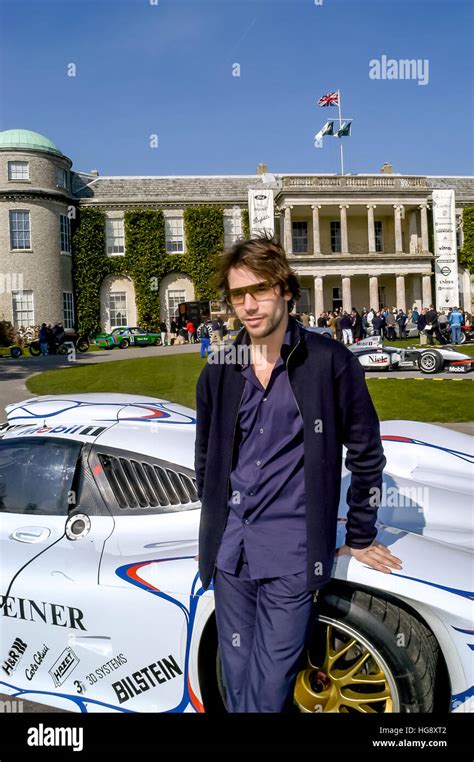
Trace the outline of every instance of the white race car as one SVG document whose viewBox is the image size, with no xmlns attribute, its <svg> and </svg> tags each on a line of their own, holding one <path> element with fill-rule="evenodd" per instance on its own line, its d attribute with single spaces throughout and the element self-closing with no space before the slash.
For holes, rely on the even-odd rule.
<svg viewBox="0 0 474 762">
<path fill-rule="evenodd" d="M 470 372 L 473 368 L 474 360 L 468 355 L 460 352 L 448 345 L 439 346 L 413 347 L 403 348 L 384 345 L 381 335 L 366 338 L 348 347 L 356 355 L 365 371 L 418 370 L 426 374 L 433 374 L 444 371 L 456 374 L 462 374 Z"/>
<path fill-rule="evenodd" d="M 193 469 L 195 412 L 180 405 L 146 397 L 114 394 L 81 394 L 30 399 L 7 407 L 8 421 L 0 430 L 0 556 L 1 560 L 0 631 L 0 693 L 76 712 L 224 712 L 225 686 L 219 660 L 212 587 L 202 590 L 196 559 L 200 511 Z M 472 564 L 472 437 L 439 427 L 410 421 L 383 422 L 382 436 L 387 462 L 379 512 L 378 539 L 403 560 L 403 570 L 385 575 L 344 554 L 336 558 L 331 581 L 318 598 L 305 668 L 298 675 L 293 699 L 302 712 L 379 713 L 473 711 L 472 652 L 474 648 Z M 349 471 L 343 469 L 337 546 L 343 545 Z"/>
</svg>

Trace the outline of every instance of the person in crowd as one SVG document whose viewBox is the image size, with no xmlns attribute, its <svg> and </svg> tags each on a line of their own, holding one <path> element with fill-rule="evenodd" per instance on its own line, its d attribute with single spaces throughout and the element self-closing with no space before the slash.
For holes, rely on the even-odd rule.
<svg viewBox="0 0 474 762">
<path fill-rule="evenodd" d="M 426 323 L 426 319 L 427 307 L 423 307 L 419 315 L 417 323 L 417 327 L 419 332 L 420 345 L 427 345 L 427 334 L 425 331 Z"/>
<path fill-rule="evenodd" d="M 49 334 L 48 329 L 46 323 L 42 323 L 40 328 L 39 335 L 39 340 L 42 357 L 48 355 L 49 345 Z"/>
<path fill-rule="evenodd" d="M 167 325 L 165 321 L 160 322 L 160 328 L 161 342 L 162 346 L 166 346 L 168 343 L 168 330 Z"/>
<path fill-rule="evenodd" d="M 195 340 L 196 328 L 193 321 L 189 319 L 186 324 L 186 330 L 188 335 L 188 339 L 189 343 L 195 343 Z"/>
<path fill-rule="evenodd" d="M 317 327 L 327 327 L 327 325 L 326 312 L 322 312 L 318 318 L 317 323 Z"/>
<path fill-rule="evenodd" d="M 387 338 L 390 342 L 396 339 L 396 335 L 395 331 L 396 327 L 396 318 L 394 314 L 389 310 L 387 310 L 386 318 Z"/>
<path fill-rule="evenodd" d="M 373 334 L 375 336 L 381 336 L 382 332 L 382 328 L 384 324 L 384 321 L 380 311 L 376 311 L 374 315 L 372 320 Z"/>
<path fill-rule="evenodd" d="M 425 330 L 427 333 L 428 338 L 428 342 L 430 345 L 434 345 L 434 335 L 436 338 L 440 344 L 446 343 L 443 339 L 440 330 L 438 319 L 438 314 L 436 310 L 432 304 L 427 312 L 425 316 L 426 322 Z"/>
<path fill-rule="evenodd" d="M 208 356 L 210 352 L 211 336 L 211 325 L 209 320 L 209 316 L 203 315 L 202 320 L 200 324 L 197 329 L 197 337 L 200 342 L 200 354 L 201 358 Z"/>
<path fill-rule="evenodd" d="M 170 344 L 174 344 L 175 341 L 177 337 L 177 334 L 178 328 L 176 320 L 173 318 L 170 323 Z"/>
<path fill-rule="evenodd" d="M 357 344 L 363 337 L 362 326 L 362 320 L 360 314 L 354 307 L 351 313 L 352 325 L 352 329 L 354 340 Z"/>
<path fill-rule="evenodd" d="M 399 335 L 399 339 L 406 339 L 406 334 L 405 328 L 407 321 L 407 315 L 404 310 L 400 308 L 396 317 L 396 321 L 398 325 Z"/>
<path fill-rule="evenodd" d="M 316 323 L 314 314 L 312 313 L 310 313 L 309 318 L 309 326 L 311 327 L 315 327 Z"/>
<path fill-rule="evenodd" d="M 343 334 L 341 322 L 342 319 L 339 311 L 336 311 L 335 316 L 335 338 L 340 342 L 342 342 L 343 336 Z"/>
<path fill-rule="evenodd" d="M 327 323 L 327 327 L 331 330 L 332 338 L 334 339 L 336 335 L 336 315 L 334 311 L 330 311 L 328 315 Z"/>
<path fill-rule="evenodd" d="M 305 311 L 304 310 L 301 314 L 301 321 L 304 327 L 309 327 L 310 323 L 309 318 L 309 314 Z"/>
<path fill-rule="evenodd" d="M 461 326 L 463 323 L 463 315 L 456 305 L 451 312 L 449 318 L 449 322 L 451 333 L 451 339 L 454 344 L 459 344 L 461 340 Z"/>
<path fill-rule="evenodd" d="M 352 322 L 351 316 L 344 310 L 341 320 L 341 324 L 343 343 L 347 345 L 351 345 L 353 343 Z"/>
</svg>

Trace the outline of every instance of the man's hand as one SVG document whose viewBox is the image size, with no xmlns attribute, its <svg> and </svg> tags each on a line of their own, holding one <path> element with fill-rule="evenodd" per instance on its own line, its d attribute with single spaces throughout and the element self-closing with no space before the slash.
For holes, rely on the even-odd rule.
<svg viewBox="0 0 474 762">
<path fill-rule="evenodd" d="M 373 544 L 363 549 L 357 549 L 344 545 L 336 550 L 336 557 L 346 554 L 352 555 L 359 561 L 375 569 L 384 573 L 391 573 L 391 568 L 398 569 L 402 569 L 402 561 L 391 553 L 389 549 L 380 543 L 374 542 Z"/>
</svg>

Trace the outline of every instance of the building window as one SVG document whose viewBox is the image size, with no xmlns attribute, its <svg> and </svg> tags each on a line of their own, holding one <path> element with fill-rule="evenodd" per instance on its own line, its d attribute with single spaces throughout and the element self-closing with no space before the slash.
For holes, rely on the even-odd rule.
<svg viewBox="0 0 474 762">
<path fill-rule="evenodd" d="M 232 216 L 224 216 L 224 243 L 225 249 L 229 247 L 242 237 L 242 225 L 240 208 L 238 208 Z"/>
<path fill-rule="evenodd" d="M 74 315 L 73 292 L 63 292 L 63 320 L 64 328 L 69 329 L 74 328 Z"/>
<path fill-rule="evenodd" d="M 338 307 L 342 307 L 342 287 L 333 287 L 332 292 L 332 309 L 334 310 L 338 308 Z"/>
<path fill-rule="evenodd" d="M 308 253 L 308 240 L 307 221 L 294 221 L 292 224 L 292 243 L 293 253 Z"/>
<path fill-rule="evenodd" d="M 34 308 L 33 291 L 22 290 L 24 291 L 12 291 L 13 321 L 16 328 L 34 326 L 35 322 L 34 317 Z"/>
<path fill-rule="evenodd" d="M 68 216 L 60 214 L 60 249 L 62 253 L 71 253 L 70 234 L 70 220 Z"/>
<path fill-rule="evenodd" d="M 57 186 L 61 187 L 62 188 L 67 188 L 67 173 L 65 169 L 61 168 L 57 168 L 56 173 L 56 178 Z"/>
<path fill-rule="evenodd" d="M 166 244 L 166 253 L 175 253 L 184 252 L 184 241 L 183 218 L 165 218 Z"/>
<path fill-rule="evenodd" d="M 383 244 L 383 223 L 379 220 L 374 220 L 375 242 L 375 252 L 383 252 L 384 249 Z"/>
<path fill-rule="evenodd" d="M 126 292 L 112 292 L 110 295 L 110 324 L 111 328 L 127 325 L 127 305 Z"/>
<path fill-rule="evenodd" d="M 296 310 L 300 315 L 305 311 L 308 315 L 310 312 L 310 288 L 300 288 L 301 294 L 300 298 L 297 303 Z"/>
<path fill-rule="evenodd" d="M 10 241 L 11 249 L 31 249 L 30 221 L 30 211 L 9 211 L 10 231 Z"/>
<path fill-rule="evenodd" d="M 179 317 L 178 307 L 179 304 L 186 301 L 186 294 L 185 290 L 179 290 L 167 289 L 167 300 L 168 316 L 169 320 L 176 319 Z"/>
<path fill-rule="evenodd" d="M 29 161 L 8 161 L 8 180 L 29 180 Z"/>
<path fill-rule="evenodd" d="M 112 219 L 106 218 L 106 237 L 107 255 L 124 255 L 125 251 L 124 223 L 124 219 Z"/>
<path fill-rule="evenodd" d="M 341 225 L 340 221 L 331 221 L 330 225 L 331 241 L 331 251 L 334 253 L 340 253 L 342 249 L 341 248 Z"/>
</svg>

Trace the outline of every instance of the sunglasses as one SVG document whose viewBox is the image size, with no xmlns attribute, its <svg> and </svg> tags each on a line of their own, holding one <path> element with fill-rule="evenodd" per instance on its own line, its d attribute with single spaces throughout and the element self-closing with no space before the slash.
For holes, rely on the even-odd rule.
<svg viewBox="0 0 474 762">
<path fill-rule="evenodd" d="M 243 287 L 227 290 L 226 296 L 231 305 L 239 305 L 243 304 L 247 293 L 251 294 L 257 301 L 259 301 L 270 298 L 274 295 L 274 287 L 278 284 L 268 281 L 263 281 L 258 283 Z"/>
</svg>

